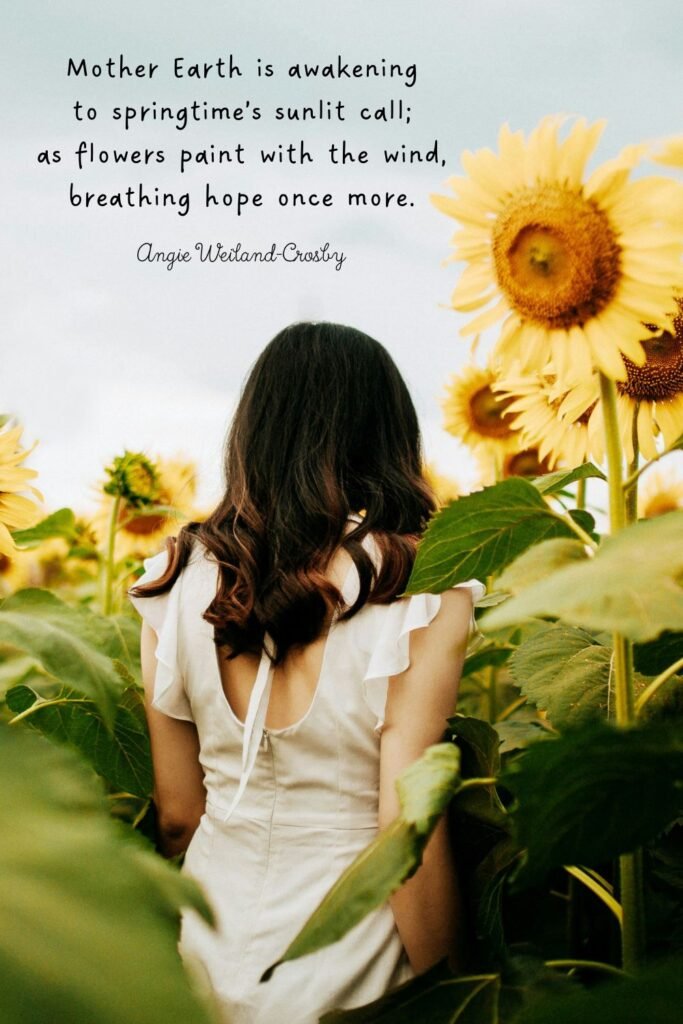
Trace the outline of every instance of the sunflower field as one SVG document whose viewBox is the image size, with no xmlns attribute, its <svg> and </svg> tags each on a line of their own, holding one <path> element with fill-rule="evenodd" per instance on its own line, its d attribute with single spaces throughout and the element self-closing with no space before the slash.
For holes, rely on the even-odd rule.
<svg viewBox="0 0 683 1024">
<path fill-rule="evenodd" d="M 326 1014 L 323 1021 L 481 1024 L 672 1021 L 683 996 L 683 458 L 683 141 L 633 145 L 586 173 L 604 125 L 547 117 L 527 136 L 503 126 L 496 148 L 462 153 L 462 171 L 432 203 L 457 223 L 450 259 L 459 270 L 450 305 L 469 318 L 460 333 L 471 340 L 471 363 L 444 383 L 443 427 L 468 447 L 480 476 L 469 492 L 431 465 L 424 467 L 441 505 L 424 534 L 406 593 L 437 592 L 475 577 L 488 583 L 464 668 L 458 705 L 441 739 L 398 778 L 401 813 L 342 875 L 277 963 L 301 957 L 337 941 L 414 874 L 436 823 L 446 814 L 455 848 L 469 940 L 465 970 L 457 975 L 443 962 L 369 1006 Z M 8 415 L 0 423 L 0 778 L 2 792 L 0 963 L 3 968 L 2 1023 L 203 1024 L 219 1019 L 201 980 L 184 969 L 175 950 L 180 909 L 189 905 L 213 922 L 204 894 L 157 848 L 152 770 L 141 685 L 137 617 L 124 597 L 143 564 L 186 519 L 199 519 L 194 466 L 127 450 L 103 470 L 97 516 L 45 508 L 21 441 L 22 428 Z"/>
</svg>

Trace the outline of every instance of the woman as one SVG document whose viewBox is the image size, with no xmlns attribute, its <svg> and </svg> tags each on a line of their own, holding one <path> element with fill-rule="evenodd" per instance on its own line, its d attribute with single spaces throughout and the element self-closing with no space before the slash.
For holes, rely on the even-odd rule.
<svg viewBox="0 0 683 1024">
<path fill-rule="evenodd" d="M 435 830 L 418 873 L 397 893 L 337 943 L 307 957 L 281 965 L 266 984 L 258 982 L 264 970 L 277 959 L 342 871 L 399 812 L 395 778 L 431 744 L 439 741 L 455 704 L 460 673 L 473 620 L 472 603 L 484 590 L 476 580 L 445 592 L 400 598 L 411 572 L 417 541 L 436 505 L 422 474 L 421 438 L 413 403 L 392 358 L 377 341 L 349 327 L 325 323 L 297 323 L 283 330 L 266 346 L 246 381 L 225 446 L 226 495 L 206 521 L 186 524 L 166 550 L 145 561 L 145 573 L 129 594 L 142 616 L 142 664 L 155 776 L 155 797 L 163 851 L 169 856 L 187 849 L 182 869 L 202 884 L 219 920 L 214 932 L 190 909 L 183 914 L 179 948 L 187 965 L 202 972 L 231 1024 L 313 1024 L 328 1009 L 363 1005 L 446 956 L 458 963 L 459 904 L 445 821 Z"/>
</svg>

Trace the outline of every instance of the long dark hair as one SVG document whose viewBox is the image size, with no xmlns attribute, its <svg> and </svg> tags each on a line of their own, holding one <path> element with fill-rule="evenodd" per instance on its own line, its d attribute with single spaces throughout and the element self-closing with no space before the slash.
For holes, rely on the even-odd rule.
<svg viewBox="0 0 683 1024">
<path fill-rule="evenodd" d="M 368 601 L 388 604 L 404 591 L 413 564 L 417 542 L 437 504 L 433 493 L 424 477 L 422 443 L 415 409 L 401 374 L 386 349 L 378 341 L 351 327 L 325 322 L 305 322 L 292 324 L 276 335 L 261 353 L 246 381 L 224 446 L 225 495 L 205 521 L 185 523 L 175 538 L 166 538 L 170 565 L 159 579 L 129 591 L 139 598 L 168 591 L 189 557 L 197 537 L 219 562 L 219 590 L 202 616 L 213 625 L 216 645 L 228 647 L 227 657 L 263 650 L 265 631 L 273 638 L 274 651 L 268 651 L 275 665 L 282 661 L 290 647 L 309 643 L 323 632 L 329 612 L 343 603 L 339 590 L 323 575 L 332 555 L 341 544 L 355 562 L 360 582 L 358 598 L 339 617 L 350 618 Z M 371 531 L 382 559 L 378 573 L 361 542 Z M 344 537 L 349 513 L 364 511 L 363 519 Z"/>
</svg>

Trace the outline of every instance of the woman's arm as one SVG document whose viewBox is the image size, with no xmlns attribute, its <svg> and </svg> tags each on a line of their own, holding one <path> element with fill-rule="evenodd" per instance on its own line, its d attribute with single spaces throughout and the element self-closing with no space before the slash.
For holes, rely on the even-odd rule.
<svg viewBox="0 0 683 1024">
<path fill-rule="evenodd" d="M 156 668 L 156 634 L 148 624 L 143 622 L 141 636 L 141 665 L 145 696 L 145 709 L 148 725 L 154 774 L 154 787 L 153 798 L 156 806 L 160 849 L 167 858 L 185 851 L 204 811 L 206 796 L 203 780 L 203 772 L 199 760 L 199 742 L 195 723 L 170 717 L 151 706 Z"/>
<path fill-rule="evenodd" d="M 426 747 L 441 740 L 446 727 L 446 719 L 454 712 L 460 677 L 468 640 L 472 608 L 471 591 L 461 588 L 444 591 L 439 611 L 428 627 L 410 633 L 410 666 L 403 673 L 390 679 L 381 741 L 380 774 L 379 827 L 384 828 L 398 815 L 400 807 L 395 785 L 396 777 L 422 754 Z M 426 846 L 422 864 L 416 874 L 389 899 L 399 932 L 414 972 L 421 973 L 445 956 L 456 971 L 461 967 L 463 942 L 461 905 L 453 854 L 444 817 L 439 823 Z"/>
</svg>

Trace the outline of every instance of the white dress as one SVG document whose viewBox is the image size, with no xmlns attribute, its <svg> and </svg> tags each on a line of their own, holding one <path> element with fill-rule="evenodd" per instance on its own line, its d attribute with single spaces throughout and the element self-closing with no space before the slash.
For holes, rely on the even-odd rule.
<svg viewBox="0 0 683 1024">
<path fill-rule="evenodd" d="M 351 1008 L 372 1001 L 413 975 L 388 902 L 370 914 L 341 940 L 313 954 L 279 965 L 268 982 L 258 982 L 264 970 L 277 960 L 340 874 L 377 834 L 380 737 L 388 680 L 409 666 L 409 632 L 429 624 L 440 608 L 440 595 L 422 594 L 402 598 L 389 605 L 365 605 L 351 620 L 333 621 L 326 640 L 317 687 L 307 712 L 296 723 L 281 729 L 264 729 L 272 674 L 268 657 L 262 656 L 244 724 L 233 713 L 222 688 L 212 626 L 201 617 L 217 591 L 217 562 L 199 542 L 170 591 L 152 598 L 129 598 L 158 636 L 153 706 L 173 717 L 196 723 L 207 792 L 206 809 L 191 840 L 181 869 L 201 884 L 217 916 L 220 930 L 214 931 L 190 908 L 182 912 L 179 951 L 189 971 L 202 972 L 229 1024 L 313 1024 L 331 1008 Z M 145 573 L 137 582 L 148 582 L 160 576 L 168 563 L 165 550 L 144 561 Z M 351 604 L 358 591 L 358 573 L 352 563 L 341 591 L 345 601 Z M 459 585 L 471 588 L 475 602 L 483 597 L 484 585 L 474 580 Z M 362 542 L 377 565 L 378 551 L 370 535 Z"/>
</svg>

